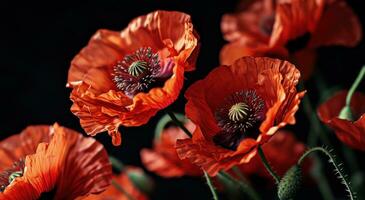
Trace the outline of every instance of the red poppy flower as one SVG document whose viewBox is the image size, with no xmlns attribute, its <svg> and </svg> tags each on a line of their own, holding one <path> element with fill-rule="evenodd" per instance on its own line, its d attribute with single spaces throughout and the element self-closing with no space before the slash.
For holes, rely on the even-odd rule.
<svg viewBox="0 0 365 200">
<path fill-rule="evenodd" d="M 288 169 L 297 163 L 298 160 L 301 156 L 306 150 L 305 145 L 297 140 L 291 132 L 279 130 L 271 139 L 270 141 L 262 146 L 264 152 L 267 159 L 272 167 L 279 176 L 283 176 Z M 239 168 L 245 175 L 249 175 L 256 174 L 267 179 L 272 180 L 272 178 L 263 165 L 259 155 L 255 155 L 249 163 L 240 165 Z M 305 162 L 304 170 L 307 174 L 309 171 L 309 163 Z"/>
<path fill-rule="evenodd" d="M 56 124 L 52 127 L 46 126 L 35 126 L 29 127 L 19 134 L 11 137 L 1 142 L 0 149 L 2 158 L 0 176 L 0 185 L 1 189 L 0 196 L 0 200 L 49 199 L 61 200 L 75 199 L 81 196 L 102 192 L 110 184 L 111 174 L 111 166 L 109 162 L 107 154 L 102 145 L 92 138 L 86 138 L 74 131 L 66 128 L 61 127 Z"/>
<path fill-rule="evenodd" d="M 99 30 L 91 39 L 86 47 L 72 60 L 68 78 L 68 86 L 73 89 L 70 96 L 73 103 L 71 111 L 80 118 L 81 125 L 89 135 L 94 135 L 100 132 L 107 131 L 112 138 L 114 145 L 120 145 L 122 139 L 118 130 L 119 125 L 130 126 L 139 126 L 144 124 L 160 110 L 166 107 L 176 100 L 183 85 L 184 79 L 184 71 L 194 70 L 196 58 L 198 53 L 198 36 L 194 29 L 189 15 L 180 12 L 156 11 L 135 19 L 121 32 L 106 30 Z"/>
<path fill-rule="evenodd" d="M 221 64 L 231 64 L 238 58 L 245 56 L 266 56 L 289 59 L 298 63 L 305 71 L 304 76 L 308 77 L 313 68 L 314 63 L 308 63 L 308 59 L 313 60 L 315 57 L 315 53 L 312 49 L 320 46 L 329 45 L 339 45 L 351 47 L 356 45 L 361 39 L 362 35 L 362 29 L 358 18 L 344 0 L 253 0 L 255 1 L 244 2 L 240 12 L 235 14 L 227 14 L 223 16 L 221 26 L 222 31 L 225 39 L 230 42 L 222 48 L 220 56 Z M 296 54 L 301 51 L 308 51 L 301 53 L 298 57 Z"/>
<path fill-rule="evenodd" d="M 189 158 L 191 162 L 202 167 L 213 177 L 219 170 L 226 170 L 235 165 L 249 162 L 256 155 L 256 146 L 266 143 L 277 130 L 287 124 L 295 124 L 295 119 L 294 115 L 305 92 L 296 93 L 296 85 L 301 73 L 289 62 L 276 59 L 264 58 L 245 57 L 238 60 L 231 66 L 221 66 L 213 70 L 206 78 L 195 83 L 188 89 L 185 95 L 188 101 L 185 108 L 187 117 L 197 126 L 191 139 L 178 140 L 176 146 L 178 155 L 182 159 Z"/>
<path fill-rule="evenodd" d="M 114 185 L 110 185 L 103 193 L 96 195 L 91 195 L 85 198 L 84 200 L 130 200 L 131 198 L 135 200 L 148 200 L 148 197 L 139 189 L 136 186 L 128 175 L 128 174 L 132 173 L 137 174 L 144 174 L 144 173 L 140 168 L 128 166 L 123 170 L 126 170 L 122 173 L 118 175 L 114 176 L 113 180 L 121 187 L 123 188 L 124 192 L 121 191 L 117 189 Z"/>
<path fill-rule="evenodd" d="M 190 176 L 200 176 L 203 174 L 201 169 L 195 165 L 191 164 L 191 163 L 188 159 L 180 160 L 176 152 L 175 145 L 177 139 L 185 139 L 189 137 L 178 127 L 172 126 L 164 129 L 160 135 L 160 138 L 155 140 L 153 149 L 142 149 L 141 154 L 141 158 L 143 163 L 147 169 L 163 177 L 180 177 L 185 175 Z M 189 120 L 184 126 L 191 132 L 193 132 L 196 126 Z"/>
<path fill-rule="evenodd" d="M 340 91 L 328 100 L 318 107 L 317 113 L 321 121 L 326 124 L 334 130 L 338 139 L 350 147 L 356 149 L 360 150 L 365 151 L 365 103 L 365 94 L 357 92 L 352 97 L 350 106 L 352 113 L 354 117 L 354 121 L 350 121 L 345 119 L 340 119 L 338 116 L 341 110 L 345 105 L 347 91 Z"/>
</svg>

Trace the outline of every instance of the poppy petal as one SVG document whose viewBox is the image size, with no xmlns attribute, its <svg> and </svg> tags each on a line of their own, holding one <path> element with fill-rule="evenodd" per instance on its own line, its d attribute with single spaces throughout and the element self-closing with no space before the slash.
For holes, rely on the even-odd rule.
<svg viewBox="0 0 365 200">
<path fill-rule="evenodd" d="M 270 37 L 270 30 L 265 30 L 265 19 L 272 21 L 275 11 L 275 3 L 271 0 L 257 0 L 255 1 L 243 2 L 239 13 L 233 14 L 227 14 L 223 15 L 221 23 L 221 30 L 223 34 L 224 39 L 231 42 L 244 38 L 251 40 L 256 40 L 260 42 L 267 43 Z"/>
<path fill-rule="evenodd" d="M 55 199 L 71 199 L 91 193 L 101 193 L 110 183 L 111 173 L 111 166 L 109 162 L 107 154 L 103 146 L 91 138 L 85 138 L 80 134 L 72 130 L 61 127 L 57 125 L 53 125 L 54 135 L 49 144 L 45 143 L 39 144 L 36 153 L 27 157 L 25 163 L 25 171 L 23 177 L 19 180 L 24 180 L 32 185 L 33 188 L 37 191 L 38 197 L 44 193 L 55 190 Z M 74 177 L 71 179 L 66 177 Z"/>
<path fill-rule="evenodd" d="M 313 34 L 309 43 L 309 47 L 317 47 L 327 45 L 340 45 L 349 47 L 353 47 L 359 43 L 362 37 L 362 30 L 361 25 L 359 19 L 349 6 L 347 5 L 345 1 L 336 1 L 327 6 L 316 29 Z"/>
<path fill-rule="evenodd" d="M 173 127 L 164 128 L 161 132 L 158 138 L 156 138 L 154 142 L 153 149 L 142 149 L 141 154 L 141 158 L 142 162 L 147 169 L 155 173 L 160 176 L 169 178 L 172 177 L 180 177 L 185 175 L 190 176 L 202 176 L 202 170 L 198 166 L 191 164 L 189 160 L 185 159 L 181 160 L 178 156 L 176 152 L 175 146 L 178 139 L 183 139 L 189 137 L 180 128 L 172 126 Z M 190 132 L 194 131 L 196 126 L 189 120 L 187 120 L 184 125 Z"/>
<path fill-rule="evenodd" d="M 154 151 L 147 149 L 142 149 L 141 154 L 141 158 L 143 163 L 148 170 L 153 172 L 163 177 L 179 177 L 184 175 L 184 171 L 169 160 L 160 154 Z"/>
<path fill-rule="evenodd" d="M 338 139 L 344 143 L 352 148 L 360 150 L 365 151 L 365 139 L 364 135 L 365 131 L 365 106 L 363 102 L 365 101 L 365 95 L 361 93 L 354 93 L 351 100 L 351 109 L 355 117 L 355 121 L 351 121 L 343 119 L 339 119 L 338 116 L 342 108 L 344 107 L 347 94 L 347 91 L 340 91 L 328 100 L 319 106 L 317 110 L 318 116 L 320 120 L 332 128 L 335 132 Z"/>
<path fill-rule="evenodd" d="M 221 170 L 226 170 L 239 163 L 246 163 L 256 154 L 256 150 L 251 151 L 257 144 L 256 140 L 250 139 L 246 139 L 241 142 L 238 148 L 240 152 L 248 152 L 247 154 L 241 155 L 233 151 L 228 150 L 220 147 L 217 148 L 216 145 L 211 142 L 206 142 L 200 139 L 202 135 L 201 131 L 197 128 L 193 135 L 193 140 L 187 139 L 177 140 L 176 149 L 180 159 L 189 159 L 192 163 L 202 167 L 210 176 L 214 176 Z"/>
<path fill-rule="evenodd" d="M 263 56 L 277 58 L 286 58 L 288 55 L 288 51 L 283 47 L 270 47 L 266 44 L 264 43 L 260 43 L 253 41 L 247 41 L 244 37 L 233 42 L 227 43 L 229 44 L 224 45 L 220 52 L 220 64 L 225 65 L 230 65 L 234 63 L 234 61 L 242 57 L 247 56 L 255 56 L 259 57 Z"/>
<path fill-rule="evenodd" d="M 19 134 L 14 135 L 0 142 L 0 158 L 1 156 L 0 165 L 0 171 L 1 171 L 11 166 L 12 164 L 20 159 L 24 158 L 28 155 L 35 153 L 37 148 L 38 144 L 44 142 L 49 142 L 51 138 L 50 126 L 44 125 L 40 125 L 36 126 L 29 126 L 25 129 Z"/>
<path fill-rule="evenodd" d="M 303 35 L 308 32 L 313 33 L 322 14 L 325 3 L 325 0 L 293 0 L 286 3 L 281 3 L 277 5 L 276 12 L 275 21 L 273 31 L 270 40 L 270 46 L 284 46 L 288 41 L 296 38 Z"/>
<path fill-rule="evenodd" d="M 157 109 L 161 109 L 165 108 L 169 105 L 176 100 L 183 85 L 184 79 L 184 72 L 183 65 L 179 65 L 179 62 L 175 61 L 176 65 L 173 69 L 173 76 L 167 80 L 164 84 L 164 86 L 160 88 L 158 87 L 152 89 L 147 93 L 138 93 L 133 99 L 134 103 L 131 107 L 132 112 L 135 108 L 135 104 L 140 101 L 143 102 L 153 108 Z"/>
<path fill-rule="evenodd" d="M 120 174 L 113 177 L 113 181 L 114 181 L 123 188 L 124 191 L 128 193 L 129 196 L 128 196 L 117 189 L 115 186 L 111 185 L 102 193 L 97 195 L 89 195 L 85 197 L 80 198 L 80 199 L 87 200 L 112 200 L 110 199 L 117 200 L 127 200 L 131 199 L 131 197 L 135 200 L 148 200 L 148 197 L 141 191 L 135 186 L 128 175 L 128 173 L 143 173 L 143 171 L 137 167 L 127 166 L 125 170 Z"/>
<path fill-rule="evenodd" d="M 74 102 L 70 110 L 80 118 L 81 125 L 90 136 L 107 130 L 114 145 L 121 145 L 121 137 L 118 131 L 118 126 L 139 126 L 144 124 L 161 109 L 165 108 L 177 99 L 184 82 L 184 72 L 194 70 L 199 48 L 199 36 L 193 27 L 190 16 L 181 12 L 159 10 L 132 20 L 126 28 L 120 32 L 105 30 L 99 30 L 91 39 L 89 43 L 73 60 L 69 71 L 68 86 L 72 88 L 70 99 Z M 162 72 L 159 82 L 162 86 L 154 86 L 150 84 L 145 89 L 132 94 L 124 91 L 115 85 L 115 66 L 129 56 L 142 48 L 150 48 L 158 57 L 158 64 Z M 166 69 L 165 63 L 172 63 Z M 127 79 L 121 78 L 122 81 Z"/>
<path fill-rule="evenodd" d="M 114 85 L 110 78 L 108 82 L 107 80 L 110 75 L 113 66 L 117 61 L 121 59 L 123 51 L 119 46 L 121 44 L 121 40 L 118 32 L 106 30 L 98 30 L 90 40 L 87 46 L 81 50 L 81 52 L 72 60 L 68 75 L 68 86 L 72 87 L 80 81 L 84 81 L 86 84 L 90 85 L 93 92 L 99 94 L 103 92 L 106 92 L 110 89 L 114 88 Z"/>
<path fill-rule="evenodd" d="M 24 181 L 20 181 L 17 179 L 10 185 L 12 186 L 9 185 L 5 193 L 0 193 L 0 200 L 26 200 L 24 199 L 30 200 L 34 200 L 38 199 L 39 195 L 39 194 L 33 187 L 30 183 Z"/>
<path fill-rule="evenodd" d="M 223 169 L 228 169 L 235 165 L 249 162 L 256 153 L 257 145 L 266 143 L 277 130 L 287 124 L 291 124 L 295 123 L 294 115 L 298 108 L 299 103 L 305 92 L 297 93 L 296 87 L 300 77 L 300 73 L 295 66 L 288 62 L 276 59 L 266 58 L 243 57 L 230 66 L 221 66 L 212 70 L 205 79 L 198 81 L 189 87 L 185 95 L 188 101 L 185 108 L 187 117 L 193 121 L 197 126 L 192 139 L 178 140 L 176 146 L 177 153 L 181 159 L 188 159 L 193 163 L 201 167 L 211 175 L 215 175 L 219 171 Z M 218 125 L 215 114 L 220 106 L 230 106 L 225 99 L 238 91 L 244 91 L 253 89 L 262 100 L 265 106 L 265 110 L 262 119 L 258 125 L 258 130 L 250 130 L 239 142 L 237 148 L 225 148 L 218 144 L 214 140 L 215 136 L 226 130 Z M 251 136 L 251 134 L 257 131 L 258 135 Z M 204 113 L 204 117 L 201 117 L 201 113 Z"/>
<path fill-rule="evenodd" d="M 131 104 L 131 100 L 123 94 L 119 92 L 112 90 L 107 93 L 101 94 L 103 95 L 96 96 L 88 91 L 89 86 L 83 83 L 75 87 L 70 96 L 71 99 L 74 103 L 71 108 L 71 112 L 78 116 L 80 120 L 80 124 L 88 134 L 93 136 L 100 132 L 107 131 L 112 137 L 114 141 L 113 143 L 119 145 L 121 141 L 120 137 L 120 133 L 118 132 L 118 128 L 121 122 L 119 116 L 121 112 L 128 112 L 127 105 Z"/>
<path fill-rule="evenodd" d="M 61 178 L 58 182 L 56 195 L 58 199 L 73 199 L 78 196 L 82 196 L 86 194 L 96 194 L 105 190 L 110 184 L 112 170 L 107 153 L 103 146 L 94 139 L 84 137 L 80 134 L 70 129 L 69 129 L 55 125 L 55 135 L 53 141 L 56 141 L 54 148 L 61 152 L 63 146 L 65 154 L 61 155 L 64 163 L 62 166 L 62 177 L 74 177 L 73 179 Z M 51 141 L 49 148 L 51 148 L 52 143 Z"/>
<path fill-rule="evenodd" d="M 272 167 L 279 176 L 283 176 L 288 169 L 297 163 L 297 161 L 300 157 L 307 149 L 304 144 L 300 142 L 295 138 L 293 133 L 283 130 L 279 130 L 270 140 L 270 141 L 261 146 L 265 154 L 266 158 Z M 248 163 L 241 164 L 238 167 L 244 174 L 249 176 L 254 174 L 268 179 L 273 180 L 271 176 L 267 171 L 262 162 L 258 154 L 257 153 L 253 159 Z M 308 174 L 310 167 L 310 162 L 305 162 L 303 168 L 304 174 Z"/>
</svg>

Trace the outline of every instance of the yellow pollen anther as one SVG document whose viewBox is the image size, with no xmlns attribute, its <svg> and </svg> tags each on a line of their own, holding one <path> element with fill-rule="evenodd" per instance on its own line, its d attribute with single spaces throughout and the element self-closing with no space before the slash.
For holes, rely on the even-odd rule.
<svg viewBox="0 0 365 200">
<path fill-rule="evenodd" d="M 237 103 L 233 105 L 232 106 L 229 110 L 228 115 L 229 119 L 236 122 L 245 119 L 248 115 L 250 110 L 249 106 L 245 103 L 241 102 L 242 103 Z"/>
</svg>

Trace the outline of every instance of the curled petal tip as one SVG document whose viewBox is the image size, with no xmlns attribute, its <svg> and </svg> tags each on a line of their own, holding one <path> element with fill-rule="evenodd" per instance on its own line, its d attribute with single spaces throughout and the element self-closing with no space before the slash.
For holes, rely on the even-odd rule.
<svg viewBox="0 0 365 200">
<path fill-rule="evenodd" d="M 112 144 L 115 146 L 120 146 L 122 141 L 121 135 L 119 131 L 117 130 L 110 130 L 112 131 L 108 131 L 110 136 L 112 137 Z"/>
</svg>

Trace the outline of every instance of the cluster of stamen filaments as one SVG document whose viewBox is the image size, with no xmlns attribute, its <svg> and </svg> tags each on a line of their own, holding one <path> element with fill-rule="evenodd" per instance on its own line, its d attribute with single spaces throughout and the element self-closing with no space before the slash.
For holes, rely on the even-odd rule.
<svg viewBox="0 0 365 200">
<path fill-rule="evenodd" d="M 213 138 L 214 142 L 226 148 L 231 149 L 235 149 L 241 140 L 246 137 L 255 137 L 259 132 L 258 128 L 259 122 L 263 121 L 265 117 L 266 108 L 265 103 L 255 90 L 245 90 L 234 93 L 225 99 L 221 107 L 216 110 L 215 115 L 218 125 L 222 130 L 222 131 Z"/>
<path fill-rule="evenodd" d="M 21 177 L 22 177 L 24 172 L 24 168 L 25 164 L 24 163 L 24 159 L 20 159 L 19 161 L 14 162 L 12 166 L 9 168 L 1 172 L 0 173 L 0 192 L 3 192 L 9 184 L 10 185 L 16 178 Z"/>
<path fill-rule="evenodd" d="M 122 91 L 129 96 L 133 96 L 139 92 L 143 92 L 147 91 L 152 83 L 156 81 L 156 77 L 157 77 L 161 69 L 159 58 L 157 53 L 154 53 L 150 47 L 143 47 L 138 49 L 132 54 L 126 55 L 120 62 L 119 60 L 115 67 L 114 65 L 113 80 L 115 83 L 117 88 Z"/>
</svg>

